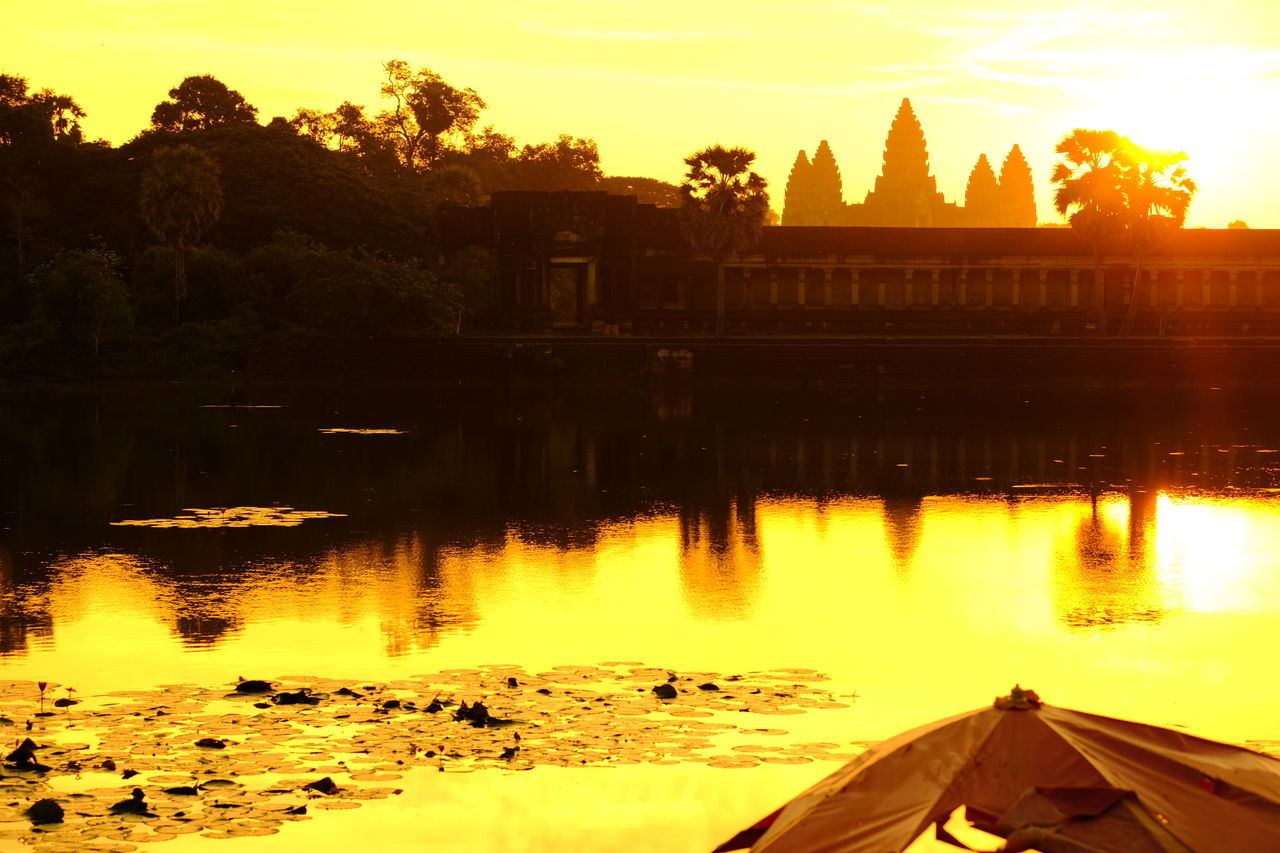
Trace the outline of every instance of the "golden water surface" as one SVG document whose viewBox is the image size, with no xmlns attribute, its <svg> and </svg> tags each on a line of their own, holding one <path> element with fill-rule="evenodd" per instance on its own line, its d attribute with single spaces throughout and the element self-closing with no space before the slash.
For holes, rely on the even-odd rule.
<svg viewBox="0 0 1280 853">
<path fill-rule="evenodd" d="M 1127 433 L 1128 454 L 1107 438 L 1055 425 L 1012 436 L 988 426 L 978 440 L 988 452 L 938 452 L 938 420 L 919 427 L 905 448 L 875 443 L 883 424 L 829 423 L 816 439 L 865 476 L 860 490 L 795 450 L 736 439 L 715 426 L 662 417 L 611 446 L 611 427 L 563 413 L 496 464 L 536 467 L 534 495 L 518 477 L 474 486 L 486 476 L 476 465 L 468 472 L 455 424 L 357 422 L 357 426 L 406 426 L 405 435 L 310 436 L 350 420 L 281 421 L 269 411 L 211 416 L 219 430 L 235 422 L 274 436 L 214 441 L 220 465 L 240 452 L 264 453 L 291 430 L 307 430 L 307 441 L 344 442 L 329 483 L 288 490 L 288 506 L 336 513 L 291 528 L 114 528 L 112 522 L 180 515 L 199 506 L 271 505 L 270 501 L 198 500 L 208 496 L 190 486 L 161 500 L 133 472 L 159 465 L 155 443 L 138 443 L 115 473 L 96 472 L 82 486 L 111 495 L 64 495 L 9 503 L 8 543 L 0 554 L 6 680 L 52 680 L 83 693 L 289 675 L 388 680 L 448 668 L 512 662 L 534 670 L 564 664 L 635 661 L 676 670 L 734 672 L 803 666 L 828 674 L 833 693 L 857 696 L 849 708 L 770 719 L 794 740 L 861 743 L 988 702 L 1018 681 L 1050 703 L 1186 729 L 1268 750 L 1280 743 L 1280 681 L 1272 676 L 1280 643 L 1280 500 L 1261 481 L 1276 447 L 1257 434 Z M 706 851 L 837 767 L 827 763 L 720 770 L 699 765 L 557 768 L 406 776 L 404 794 L 284 827 L 280 835 L 220 842 L 185 836 L 163 848 L 174 851 L 221 845 L 243 850 Z M 691 452 L 730 460 L 692 466 L 686 477 L 719 480 L 674 496 L 664 483 L 681 482 L 681 471 L 647 472 L 643 462 L 617 475 L 616 454 L 641 453 L 638 435 L 661 445 L 652 455 L 670 468 L 670 443 L 684 435 Z M 59 541 L 29 506 L 44 500 L 75 517 L 73 542 Z M 483 533 L 426 521 L 451 515 L 450 504 L 484 505 Z M 602 511 L 583 496 L 619 488 L 638 496 L 621 510 Z M 749 430 L 752 438 L 808 434 L 799 421 Z M 362 450 L 432 431 L 432 443 Z M 207 454 L 174 467 L 195 481 Z M 260 498 L 268 472 L 239 491 Z M 333 445 L 313 445 L 322 468 Z M 1012 441 L 1022 462 L 1001 463 Z M 857 469 L 858 456 L 892 456 Z M 926 469 L 914 482 L 900 470 Z"/>
</svg>

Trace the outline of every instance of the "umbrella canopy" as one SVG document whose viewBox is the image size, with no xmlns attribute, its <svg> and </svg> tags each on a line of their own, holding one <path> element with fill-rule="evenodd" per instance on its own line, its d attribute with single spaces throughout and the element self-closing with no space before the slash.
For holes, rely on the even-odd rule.
<svg viewBox="0 0 1280 853">
<path fill-rule="evenodd" d="M 1132 792 L 1111 788 L 1049 788 L 1037 787 L 1028 792 L 1001 817 L 995 826 L 981 827 L 1006 839 L 1005 853 L 1034 850 L 1040 853 L 1194 853 L 1140 806 Z"/>
<path fill-rule="evenodd" d="M 1043 705 L 1033 692 L 1017 689 L 991 706 L 934 722 L 882 742 L 716 850 L 750 849 L 754 853 L 899 853 L 932 825 L 941 826 L 955 809 L 964 805 L 970 821 L 1013 842 L 1018 831 L 1058 835 L 1060 850 L 1145 849 L 1101 847 L 1105 839 L 1079 837 L 1080 828 L 1093 817 L 1095 826 L 1134 824 L 1155 840 L 1154 850 L 1229 853 L 1280 851 L 1280 761 L 1247 749 L 1194 737 L 1177 731 Z M 1044 795 L 1043 789 L 1110 789 L 1113 794 L 1095 793 L 1094 814 L 1069 813 L 1092 795 Z M 1060 819 L 1043 819 L 1057 797 Z"/>
</svg>

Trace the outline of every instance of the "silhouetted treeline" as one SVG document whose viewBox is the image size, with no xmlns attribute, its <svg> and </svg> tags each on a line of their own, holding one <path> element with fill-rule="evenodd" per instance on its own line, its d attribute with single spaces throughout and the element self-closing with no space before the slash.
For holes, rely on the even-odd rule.
<svg viewBox="0 0 1280 853">
<path fill-rule="evenodd" d="M 370 107 L 346 102 L 329 111 L 307 108 L 265 122 L 241 94 L 210 75 L 187 77 L 156 105 L 149 125 L 120 147 L 87 140 L 84 111 L 70 95 L 35 88 L 20 76 L 0 74 L 0 367 L 10 373 L 84 372 L 106 359 L 125 372 L 232 368 L 254 337 L 407 331 L 447 333 L 485 322 L 491 261 L 476 249 L 460 257 L 441 257 L 437 235 L 447 207 L 482 205 L 495 190 L 597 189 L 638 194 L 642 201 L 677 205 L 675 187 L 652 179 L 603 176 L 595 141 L 565 134 L 550 142 L 518 145 L 513 138 L 479 122 L 486 104 L 476 91 L 454 87 L 433 72 L 393 61 L 386 63 L 380 91 L 371 80 Z"/>
</svg>

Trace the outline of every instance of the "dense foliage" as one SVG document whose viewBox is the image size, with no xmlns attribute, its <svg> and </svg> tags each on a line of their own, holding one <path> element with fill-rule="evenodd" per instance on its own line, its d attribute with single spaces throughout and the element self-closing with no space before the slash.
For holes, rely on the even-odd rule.
<svg viewBox="0 0 1280 853">
<path fill-rule="evenodd" d="M 498 190 L 601 190 L 638 193 L 640 200 L 675 206 L 675 187 L 647 178 L 605 178 L 594 141 L 569 135 L 524 145 L 479 121 L 486 104 L 475 90 L 453 86 L 431 70 L 393 61 L 384 64 L 382 83 L 370 86 L 376 107 L 344 103 L 330 111 L 302 108 L 292 117 L 260 122 L 257 108 L 212 74 L 186 77 L 155 105 L 149 125 L 122 146 L 86 140 L 84 111 L 72 96 L 31 86 L 23 77 L 0 73 L 0 374 L 67 375 L 218 372 L 242 366 L 262 344 L 318 336 L 435 335 L 482 327 L 489 313 L 493 260 L 477 246 L 445 258 L 440 251 L 440 229 L 457 208 L 478 207 Z"/>
<path fill-rule="evenodd" d="M 1135 314 L 1145 255 L 1174 230 L 1183 226 L 1191 200 L 1197 189 L 1184 164 L 1188 157 L 1185 153 L 1145 148 L 1111 130 L 1076 129 L 1057 144 L 1055 152 L 1062 157 L 1050 177 L 1055 186 L 1054 205 L 1058 212 L 1067 217 L 1071 226 L 1093 245 L 1095 257 L 1094 286 L 1099 331 L 1106 334 L 1108 313 L 1103 296 L 1102 258 L 1108 244 L 1123 243 L 1126 252 L 1135 258 L 1133 277 L 1125 296 L 1127 305 L 1120 333 L 1127 333 Z"/>
</svg>

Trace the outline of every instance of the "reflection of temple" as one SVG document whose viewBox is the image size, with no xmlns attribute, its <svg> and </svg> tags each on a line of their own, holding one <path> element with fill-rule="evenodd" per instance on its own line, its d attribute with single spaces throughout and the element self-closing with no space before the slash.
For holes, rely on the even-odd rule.
<svg viewBox="0 0 1280 853">
<path fill-rule="evenodd" d="M 0 654 L 22 655 L 52 632 L 68 556 L 124 554 L 158 599 L 163 620 L 189 646 L 215 647 L 258 619 L 300 614 L 314 601 L 343 614 L 378 614 L 390 653 L 425 648 L 484 619 L 471 580 L 512 541 L 569 554 L 553 561 L 564 583 L 590 578 L 597 566 L 581 556 L 615 528 L 644 518 L 679 519 L 679 574 L 690 609 L 707 618 L 730 618 L 755 605 L 763 552 L 755 533 L 755 504 L 779 496 L 830 502 L 849 496 L 883 499 L 881 531 L 899 567 L 917 560 L 924 510 L 931 495 L 1014 496 L 1082 490 L 1091 484 L 1134 483 L 1132 522 L 1103 511 L 1064 532 L 1055 573 L 1055 612 L 1075 626 L 1153 617 L 1161 603 L 1150 587 L 1152 501 L 1159 490 L 1275 487 L 1274 456 L 1256 454 L 1251 443 L 1271 429 L 1271 409 L 1260 406 L 1216 420 L 1171 392 L 1055 395 L 1027 403 L 1026 394 L 843 392 L 799 394 L 765 388 L 744 392 L 653 387 L 647 397 L 632 388 L 392 395 L 377 388 L 298 392 L 296 404 L 255 417 L 191 405 L 149 409 L 123 393 L 100 399 L 68 393 L 46 419 L 33 407 L 12 406 L 0 422 L 12 487 L 0 493 L 0 510 L 11 530 L 0 529 Z M 177 506 L 223 506 L 247 499 L 349 513 L 296 528 L 168 532 L 108 526 L 115 518 L 159 516 Z M 361 412 L 372 425 L 403 424 L 410 432 L 391 441 L 338 440 L 315 433 L 316 425 L 332 426 L 336 408 Z M 96 447 L 97 466 L 66 448 Z"/>
<path fill-rule="evenodd" d="M 964 206 L 945 201 L 930 170 L 925 135 L 908 99 L 904 99 L 888 133 L 881 173 L 861 204 L 844 204 L 839 169 L 826 139 L 820 143 L 811 162 L 803 150 L 799 152 L 788 180 L 782 226 L 995 227 L 1033 227 L 1037 224 L 1031 169 L 1017 144 L 1008 152 L 998 179 L 985 154 L 980 156 L 970 176 Z"/>
<path fill-rule="evenodd" d="M 747 615 L 758 590 L 762 560 L 757 531 L 755 499 L 739 494 L 734 500 L 708 505 L 700 511 L 682 510 L 680 518 L 680 569 L 686 600 L 695 612 L 713 619 L 740 618 Z"/>
<path fill-rule="evenodd" d="M 1095 499 L 1091 511 L 1081 519 L 1074 532 L 1074 547 L 1059 554 L 1054 567 L 1054 609 L 1060 621 L 1073 628 L 1111 627 L 1126 623 L 1159 621 L 1164 613 L 1154 576 L 1153 544 L 1155 525 L 1156 491 L 1134 490 L 1129 494 L 1127 532 L 1111 520 Z"/>
<path fill-rule="evenodd" d="M 210 615 L 181 613 L 175 617 L 174 626 L 184 645 L 197 648 L 214 646 L 227 635 L 235 633 L 239 628 L 239 619 Z"/>
<path fill-rule="evenodd" d="M 910 566 L 919 542 L 923 509 L 923 500 L 917 496 L 886 496 L 883 503 L 883 516 L 887 541 L 897 569 L 904 573 Z"/>
</svg>

